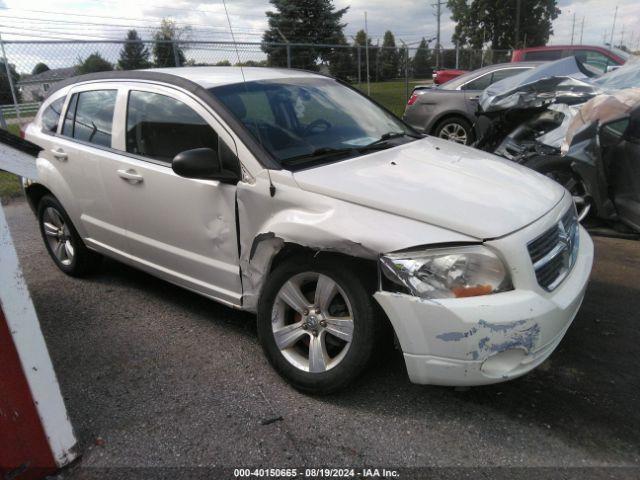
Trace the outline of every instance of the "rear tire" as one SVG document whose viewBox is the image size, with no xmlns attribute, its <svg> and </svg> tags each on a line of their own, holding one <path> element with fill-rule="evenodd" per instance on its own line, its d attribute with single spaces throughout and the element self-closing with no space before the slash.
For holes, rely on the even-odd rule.
<svg viewBox="0 0 640 480">
<path fill-rule="evenodd" d="M 475 135 L 471 123 L 467 120 L 461 117 L 449 117 L 439 121 L 435 128 L 433 135 L 440 138 L 464 145 L 469 145 L 475 141 Z"/>
<path fill-rule="evenodd" d="M 87 249 L 72 223 L 68 215 L 58 200 L 51 195 L 45 195 L 40 200 L 37 211 L 37 215 L 40 231 L 46 247 L 49 254 L 58 268 L 66 274 L 71 276 L 78 277 L 84 276 L 92 272 L 99 266 L 101 259 L 100 255 Z"/>
<path fill-rule="evenodd" d="M 258 304 L 258 336 L 269 362 L 291 385 L 304 392 L 315 394 L 328 394 L 344 388 L 360 375 L 370 363 L 380 339 L 383 325 L 372 296 L 373 287 L 367 288 L 367 278 L 371 275 L 359 275 L 359 269 L 355 263 L 346 268 L 344 258 L 322 256 L 318 257 L 295 257 L 275 268 L 267 280 Z"/>
</svg>

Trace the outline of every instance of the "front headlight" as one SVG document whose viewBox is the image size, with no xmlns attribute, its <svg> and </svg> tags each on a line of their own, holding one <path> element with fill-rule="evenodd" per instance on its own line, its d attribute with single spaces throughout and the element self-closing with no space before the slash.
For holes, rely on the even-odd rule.
<svg viewBox="0 0 640 480">
<path fill-rule="evenodd" d="M 380 267 L 385 278 L 405 289 L 412 295 L 428 299 L 479 296 L 513 289 L 510 277 L 503 263 L 491 250 L 481 245 L 467 246 L 387 254 L 380 257 Z"/>
</svg>

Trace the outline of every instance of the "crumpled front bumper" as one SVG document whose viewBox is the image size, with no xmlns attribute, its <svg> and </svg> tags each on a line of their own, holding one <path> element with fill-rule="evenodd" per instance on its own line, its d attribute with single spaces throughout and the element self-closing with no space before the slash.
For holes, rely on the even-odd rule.
<svg viewBox="0 0 640 480">
<path fill-rule="evenodd" d="M 572 271 L 557 289 L 550 293 L 543 290 L 531 278 L 519 279 L 514 290 L 492 295 L 455 299 L 426 300 L 404 294 L 378 291 L 374 296 L 386 313 L 393 326 L 403 352 L 410 380 L 415 383 L 456 386 L 482 385 L 500 382 L 523 375 L 543 362 L 558 345 L 575 317 L 584 297 L 593 261 L 593 243 L 585 230 L 580 226 L 580 249 Z"/>
</svg>

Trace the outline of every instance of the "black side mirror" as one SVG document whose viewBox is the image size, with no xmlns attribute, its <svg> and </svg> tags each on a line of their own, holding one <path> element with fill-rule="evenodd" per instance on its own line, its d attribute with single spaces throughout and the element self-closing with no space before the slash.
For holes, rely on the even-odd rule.
<svg viewBox="0 0 640 480">
<path fill-rule="evenodd" d="M 185 151 L 184 151 L 175 156 L 172 162 L 172 168 L 175 173 L 183 177 L 188 178 L 211 180 L 217 180 L 226 183 L 236 183 L 239 179 L 237 173 L 229 170 L 222 169 L 218 153 L 210 148 L 199 148 Z"/>
</svg>

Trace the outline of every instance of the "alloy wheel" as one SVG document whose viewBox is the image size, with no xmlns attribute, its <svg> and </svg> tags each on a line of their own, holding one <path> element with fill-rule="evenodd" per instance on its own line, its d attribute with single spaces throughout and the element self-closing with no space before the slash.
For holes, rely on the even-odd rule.
<svg viewBox="0 0 640 480">
<path fill-rule="evenodd" d="M 458 123 L 448 123 L 442 127 L 439 133 L 438 137 L 457 143 L 466 145 L 468 137 L 466 129 L 462 125 Z"/>
<path fill-rule="evenodd" d="M 574 202 L 576 206 L 578 217 L 578 221 L 582 222 L 589 214 L 591 207 L 591 203 L 587 194 L 586 188 L 582 180 L 576 176 L 573 172 L 561 170 L 563 171 L 551 171 L 546 173 L 547 176 L 563 186 L 571 193 Z"/>
<path fill-rule="evenodd" d="M 59 212 L 54 207 L 47 207 L 42 216 L 43 227 L 47 242 L 51 251 L 62 265 L 68 266 L 72 264 L 74 258 L 75 250 L 72 241 L 71 233 L 68 226 Z"/>
<path fill-rule="evenodd" d="M 295 275 L 283 284 L 276 296 L 272 311 L 272 332 L 277 347 L 288 362 L 300 370 L 312 373 L 323 373 L 337 366 L 345 357 L 353 340 L 354 324 L 353 310 L 347 296 L 340 286 L 329 276 L 315 272 L 304 272 Z"/>
</svg>

